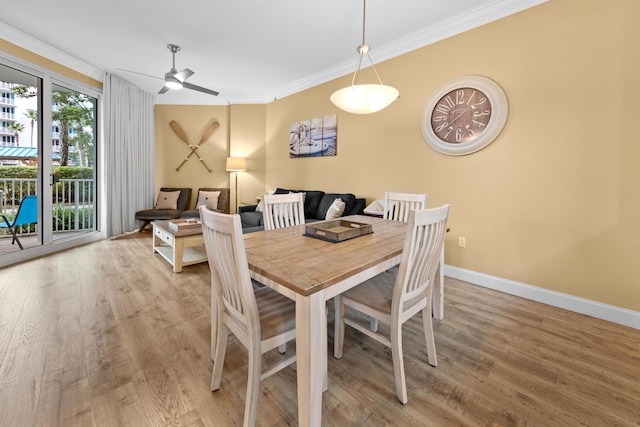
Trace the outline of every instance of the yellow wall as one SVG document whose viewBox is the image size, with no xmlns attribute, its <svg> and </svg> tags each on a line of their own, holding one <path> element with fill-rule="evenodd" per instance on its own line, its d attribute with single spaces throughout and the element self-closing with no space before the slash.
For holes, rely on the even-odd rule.
<svg viewBox="0 0 640 427">
<path fill-rule="evenodd" d="M 337 110 L 328 99 L 332 92 L 349 84 L 350 75 L 262 106 L 156 106 L 155 129 L 156 186 L 229 186 L 230 174 L 224 170 L 226 155 L 247 156 L 249 171 L 239 174 L 239 201 L 250 202 L 263 191 L 279 186 L 351 192 L 370 201 L 382 197 L 386 190 L 429 193 L 430 207 L 451 202 L 450 232 L 447 237 L 446 264 L 634 310 L 640 312 L 640 271 L 635 264 L 640 252 L 640 166 L 640 145 L 636 139 L 640 67 L 640 29 L 633 20 L 640 15 L 640 3 L 636 0 L 555 0 L 377 65 L 384 82 L 400 89 L 401 97 L 386 110 L 362 117 Z M 420 131 L 420 116 L 425 103 L 433 92 L 456 76 L 478 74 L 492 78 L 504 88 L 510 102 L 510 116 L 503 132 L 489 147 L 466 157 L 443 156 L 426 145 Z M 338 156 L 324 158 L 292 159 L 288 157 L 289 123 L 338 113 Z M 198 150 L 213 171 L 209 173 L 192 157 L 179 173 L 175 169 L 190 149 L 169 129 L 169 120 L 177 120 L 191 141 L 197 142 L 210 121 L 219 120 L 221 127 Z M 0 40 L 0 49 L 92 85 L 83 77 Z M 457 236 L 467 236 L 467 249 L 457 248 Z"/>
<path fill-rule="evenodd" d="M 70 78 L 87 85 L 102 90 L 103 86 L 102 82 L 93 79 L 84 74 L 78 72 L 41 56 L 13 44 L 3 39 L 0 39 L 0 50 L 9 54 L 47 69 Z"/>
<path fill-rule="evenodd" d="M 232 175 L 224 169 L 228 155 L 247 158 L 247 172 L 238 172 L 238 205 L 243 202 L 255 203 L 255 196 L 264 192 L 264 161 L 265 105 L 218 106 L 176 105 L 156 105 L 154 114 L 155 130 L 155 176 L 154 180 L 156 191 L 162 186 L 179 187 L 189 187 L 193 189 L 192 206 L 196 201 L 196 190 L 201 187 L 231 187 L 231 211 L 235 212 L 235 182 Z M 205 131 L 216 120 L 220 127 L 198 147 L 197 153 L 211 170 L 209 173 L 194 153 L 180 169 L 176 170 L 191 150 L 187 144 L 179 138 L 169 125 L 172 120 L 176 121 L 186 135 L 188 142 L 193 145 L 199 143 Z"/>
<path fill-rule="evenodd" d="M 399 89 L 401 98 L 384 111 L 363 117 L 342 112 L 329 102 L 330 93 L 348 84 L 350 75 L 274 102 L 267 106 L 266 159 L 266 190 L 279 186 L 332 191 L 348 191 L 370 200 L 383 197 L 384 190 L 429 193 L 429 206 L 451 203 L 450 232 L 447 237 L 446 264 L 630 309 L 640 311 L 640 271 L 635 264 L 640 252 L 640 191 L 636 190 L 640 179 L 640 145 L 635 135 L 640 91 L 639 26 L 632 20 L 640 14 L 640 3 L 635 0 L 555 0 L 377 65 L 384 82 Z M 420 114 L 431 93 L 453 78 L 474 73 L 492 78 L 502 86 L 510 101 L 510 116 L 503 132 L 489 147 L 469 156 L 447 156 L 434 151 L 424 142 L 420 129 Z M 288 159 L 288 130 L 291 122 L 338 113 L 338 156 L 323 158 Z M 467 249 L 456 246 L 459 235 L 467 236 Z"/>
</svg>

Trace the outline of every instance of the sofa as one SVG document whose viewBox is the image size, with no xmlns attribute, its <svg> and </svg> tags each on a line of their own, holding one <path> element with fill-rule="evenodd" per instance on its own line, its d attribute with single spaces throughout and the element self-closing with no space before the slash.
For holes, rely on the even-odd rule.
<svg viewBox="0 0 640 427">
<path fill-rule="evenodd" d="M 354 194 L 348 193 L 327 193 L 317 190 L 293 190 L 281 188 L 277 188 L 273 194 L 284 194 L 292 192 L 305 192 L 304 203 L 305 223 L 309 223 L 318 221 L 325 220 L 328 209 L 332 205 L 336 198 L 340 198 L 346 204 L 342 216 L 361 214 L 366 206 L 366 199 L 362 198 L 357 198 Z M 249 205 L 247 206 L 240 206 L 239 211 L 244 234 L 264 230 L 263 213 L 255 210 L 259 205 Z"/>
</svg>

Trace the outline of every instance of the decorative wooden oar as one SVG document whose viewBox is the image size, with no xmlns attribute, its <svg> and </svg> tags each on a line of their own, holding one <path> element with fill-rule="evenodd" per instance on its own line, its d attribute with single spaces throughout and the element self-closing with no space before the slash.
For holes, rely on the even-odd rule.
<svg viewBox="0 0 640 427">
<path fill-rule="evenodd" d="M 186 135 L 177 122 L 172 120 L 169 124 L 179 138 L 184 142 L 191 148 L 191 152 L 187 155 L 180 165 L 176 169 L 176 171 L 179 171 L 183 165 L 187 162 L 190 157 L 195 153 L 199 160 L 207 170 L 211 173 L 212 171 L 205 162 L 203 158 L 198 154 L 197 150 L 201 144 L 205 142 L 219 126 L 219 122 L 215 121 L 209 126 L 202 136 L 199 143 L 193 147 L 188 141 Z"/>
</svg>

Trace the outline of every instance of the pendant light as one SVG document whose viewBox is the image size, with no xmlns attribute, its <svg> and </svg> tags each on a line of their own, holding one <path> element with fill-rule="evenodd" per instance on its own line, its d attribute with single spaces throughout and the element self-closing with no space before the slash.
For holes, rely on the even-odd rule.
<svg viewBox="0 0 640 427">
<path fill-rule="evenodd" d="M 398 98 L 400 92 L 393 87 L 384 85 L 383 84 L 370 56 L 369 55 L 370 46 L 365 44 L 366 1 L 367 0 L 363 0 L 363 19 L 362 44 L 356 48 L 359 55 L 356 69 L 352 78 L 351 85 L 333 93 L 330 98 L 331 102 L 341 109 L 348 112 L 356 114 L 367 114 L 376 112 L 385 108 Z M 378 80 L 379 84 L 356 84 L 357 74 L 362 64 L 362 59 L 366 55 Z"/>
</svg>

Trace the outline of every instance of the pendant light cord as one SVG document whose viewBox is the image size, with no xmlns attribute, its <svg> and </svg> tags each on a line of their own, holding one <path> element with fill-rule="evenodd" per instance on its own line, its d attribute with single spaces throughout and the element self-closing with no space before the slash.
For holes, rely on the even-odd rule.
<svg viewBox="0 0 640 427">
<path fill-rule="evenodd" d="M 362 36 L 362 43 L 357 49 L 359 56 L 356 68 L 352 78 L 351 84 L 353 87 L 356 83 L 357 74 L 361 67 L 362 63 L 362 56 L 366 55 L 378 80 L 380 85 L 383 85 L 382 81 L 369 54 L 370 46 L 366 45 L 365 42 L 366 15 L 366 0 L 363 0 L 363 13 Z"/>
</svg>

